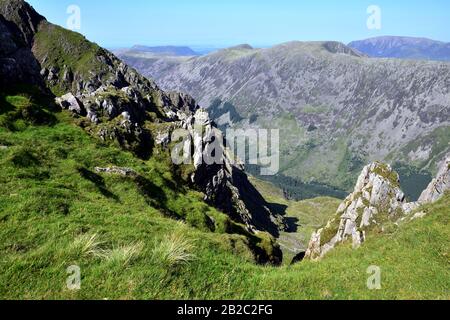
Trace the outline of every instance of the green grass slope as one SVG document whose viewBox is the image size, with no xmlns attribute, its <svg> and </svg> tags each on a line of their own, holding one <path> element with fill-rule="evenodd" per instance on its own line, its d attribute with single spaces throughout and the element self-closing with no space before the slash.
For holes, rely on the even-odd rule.
<svg viewBox="0 0 450 320">
<path fill-rule="evenodd" d="M 450 197 L 449 193 L 439 202 L 424 208 L 428 213 L 427 217 L 403 225 L 387 233 L 374 235 L 358 250 L 352 250 L 349 245 L 340 246 L 320 262 L 305 261 L 293 266 L 276 267 L 255 265 L 250 247 L 256 242 L 264 248 L 269 241 L 262 236 L 256 240 L 248 236 L 228 233 L 244 233 L 224 215 L 201 202 L 202 195 L 179 184 L 174 169 L 165 158 L 156 154 L 150 160 L 142 161 L 112 145 L 102 144 L 79 128 L 68 114 L 37 107 L 38 102 L 21 95 L 0 96 L 0 298 L 7 299 L 375 299 L 450 298 L 449 252 L 450 248 L 449 209 Z M 95 173 L 94 167 L 111 165 L 131 167 L 139 174 L 139 179 Z M 372 265 L 380 266 L 382 290 L 367 289 L 367 268 Z M 78 265 L 81 272 L 81 289 L 73 291 L 67 288 L 67 267 Z"/>
</svg>

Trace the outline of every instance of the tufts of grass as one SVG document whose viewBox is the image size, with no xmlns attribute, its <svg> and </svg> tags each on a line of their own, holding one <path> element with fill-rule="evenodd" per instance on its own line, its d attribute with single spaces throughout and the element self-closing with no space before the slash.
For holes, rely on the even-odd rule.
<svg viewBox="0 0 450 320">
<path fill-rule="evenodd" d="M 188 239 L 179 232 L 175 232 L 166 238 L 162 239 L 160 243 L 156 245 L 152 252 L 153 258 L 157 263 L 167 268 L 174 268 L 188 264 L 196 258 L 195 254 L 193 254 L 195 247 L 192 241 Z"/>
<path fill-rule="evenodd" d="M 80 258 L 85 257 L 92 256 L 96 257 L 102 255 L 102 245 L 105 243 L 101 241 L 100 242 L 98 234 L 94 233 L 95 234 L 84 234 L 79 236 L 70 244 L 69 249 L 70 254 Z"/>
<path fill-rule="evenodd" d="M 98 256 L 103 259 L 112 264 L 119 265 L 127 265 L 134 260 L 139 257 L 144 247 L 143 242 L 137 242 L 132 244 L 119 246 L 111 249 L 102 250 L 97 253 L 97 257 Z"/>
</svg>

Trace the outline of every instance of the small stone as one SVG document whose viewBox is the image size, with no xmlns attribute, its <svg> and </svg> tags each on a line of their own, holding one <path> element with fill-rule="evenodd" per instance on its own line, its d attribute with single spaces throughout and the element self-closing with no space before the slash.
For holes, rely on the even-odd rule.
<svg viewBox="0 0 450 320">
<path fill-rule="evenodd" d="M 102 168 L 100 167 L 96 167 L 94 170 L 99 173 L 103 173 L 114 174 L 124 176 L 136 176 L 137 174 L 133 169 L 129 168 L 121 167 L 117 167 L 113 166 L 113 167 Z"/>
</svg>

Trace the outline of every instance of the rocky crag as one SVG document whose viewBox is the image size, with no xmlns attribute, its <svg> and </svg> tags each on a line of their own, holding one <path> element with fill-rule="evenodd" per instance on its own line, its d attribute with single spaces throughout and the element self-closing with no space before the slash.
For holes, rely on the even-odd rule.
<svg viewBox="0 0 450 320">
<path fill-rule="evenodd" d="M 417 203 L 425 203 L 434 202 L 441 198 L 445 191 L 450 189 L 450 156 L 447 156 L 445 160 L 440 166 L 440 169 L 437 176 L 429 185 L 426 190 L 424 190 L 419 199 Z"/>
<path fill-rule="evenodd" d="M 405 195 L 400 188 L 399 176 L 390 166 L 379 162 L 373 163 L 365 167 L 359 177 L 353 193 L 349 195 L 339 207 L 335 217 L 330 220 L 326 226 L 313 234 L 306 252 L 305 257 L 312 259 L 318 259 L 324 256 L 337 245 L 350 240 L 354 248 L 359 247 L 366 239 L 367 234 L 373 232 L 382 232 L 401 221 L 422 217 L 424 213 L 416 211 L 421 205 L 434 202 L 440 199 L 450 187 L 450 156 L 441 165 L 437 178 L 433 180 L 417 202 L 409 203 L 405 202 Z"/>
<path fill-rule="evenodd" d="M 105 141 L 113 141 L 144 159 L 150 157 L 158 148 L 169 154 L 170 134 L 175 128 L 186 128 L 191 134 L 191 147 L 196 150 L 198 138 L 192 129 L 192 125 L 200 125 L 207 131 L 216 130 L 213 123 L 192 98 L 184 94 L 162 91 L 152 80 L 148 80 L 106 50 L 88 41 L 81 35 L 64 29 L 48 22 L 23 0 L 0 0 L 0 81 L 5 90 L 14 90 L 14 87 L 27 85 L 55 97 L 56 103 L 62 108 L 70 111 L 78 124 L 91 134 Z M 206 165 L 201 162 L 202 154 L 196 151 L 193 155 L 194 168 L 189 174 L 190 183 L 205 194 L 205 201 L 229 214 L 234 220 L 245 225 L 250 232 L 267 231 L 274 235 L 283 227 L 282 218 L 272 213 L 263 199 L 249 183 L 242 167 L 235 165 L 224 149 L 223 153 L 224 163 L 219 165 Z M 206 140 L 201 142 L 203 148 L 207 148 L 210 141 Z"/>
</svg>

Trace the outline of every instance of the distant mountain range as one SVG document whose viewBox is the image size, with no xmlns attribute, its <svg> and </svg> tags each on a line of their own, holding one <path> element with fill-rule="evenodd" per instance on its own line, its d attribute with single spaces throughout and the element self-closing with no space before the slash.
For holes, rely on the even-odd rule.
<svg viewBox="0 0 450 320">
<path fill-rule="evenodd" d="M 413 59 L 418 60 L 429 60 L 450 61 L 450 43 L 442 42 L 424 38 L 387 36 L 383 37 L 379 37 L 358 41 L 351 42 L 348 46 L 371 57 L 388 58 Z"/>
<path fill-rule="evenodd" d="M 196 52 L 189 47 L 185 46 L 151 46 L 135 45 L 129 50 L 133 51 L 151 53 L 164 55 L 183 56 L 195 56 L 200 55 L 200 54 Z"/>
<path fill-rule="evenodd" d="M 279 185 L 295 184 L 288 178 L 294 178 L 304 182 L 316 182 L 348 191 L 352 190 L 354 181 L 365 163 L 374 160 L 380 160 L 398 164 L 403 182 L 409 185 L 402 187 L 412 199 L 417 198 L 436 170 L 436 164 L 449 151 L 450 133 L 450 63 L 445 62 L 371 58 L 355 49 L 338 42 L 291 42 L 269 48 L 255 49 L 247 45 L 243 45 L 221 50 L 199 57 L 163 57 L 148 59 L 141 57 L 122 55 L 120 57 L 167 90 L 183 91 L 193 96 L 202 106 L 209 107 L 210 114 L 222 128 L 229 126 L 245 128 L 281 128 L 281 178 L 277 181 Z"/>
<path fill-rule="evenodd" d="M 352 48 L 361 54 L 369 57 L 382 58 L 392 58 L 416 60 L 425 60 L 450 61 L 450 43 L 423 38 L 394 36 L 383 36 L 350 42 L 347 47 Z M 112 50 L 118 54 L 123 54 L 141 56 L 146 54 L 156 56 L 188 57 L 205 55 L 221 49 L 215 48 L 201 48 L 194 50 L 190 47 L 186 46 L 154 46 L 136 45 L 130 48 L 117 50 Z M 233 47 L 236 49 L 252 49 L 251 45 L 246 44 Z"/>
</svg>

